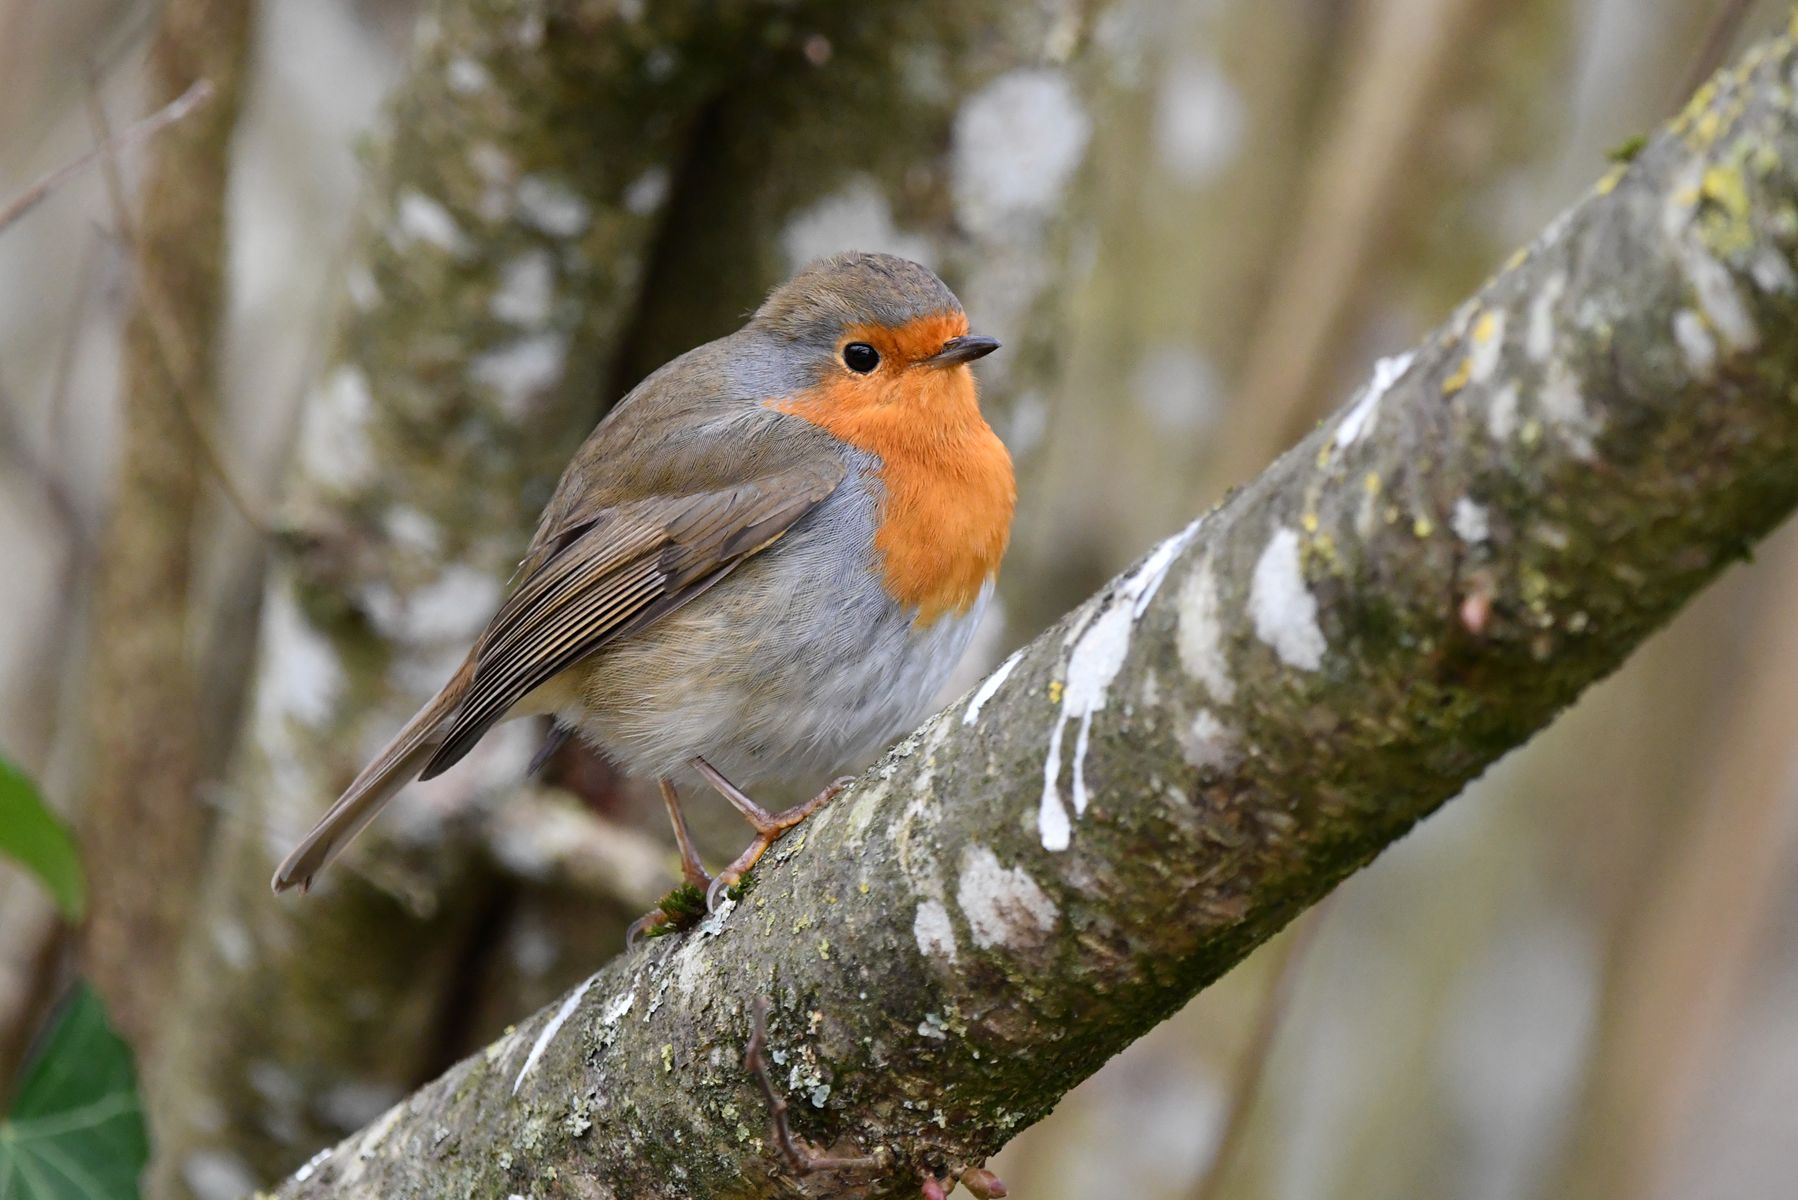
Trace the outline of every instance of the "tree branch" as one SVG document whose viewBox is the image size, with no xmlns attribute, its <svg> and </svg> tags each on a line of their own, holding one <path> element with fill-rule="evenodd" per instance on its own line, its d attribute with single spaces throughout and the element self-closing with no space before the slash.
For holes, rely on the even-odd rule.
<svg viewBox="0 0 1798 1200">
<path fill-rule="evenodd" d="M 286 1183 L 284 1197 L 555 1194 L 638 1198 L 865 1194 L 859 1183 L 788 1177 L 764 1137 L 761 1099 L 740 1061 L 756 996 L 771 995 L 770 1059 L 786 1069 L 793 1133 L 827 1154 L 887 1154 L 895 1167 L 868 1195 L 916 1193 L 918 1172 L 953 1175 L 992 1152 L 1071 1088 L 1549 720 L 1798 503 L 1798 408 L 1790 400 L 1798 373 L 1798 112 L 1786 81 L 1798 57 L 1790 36 L 1763 45 L 1546 233 L 1414 353 L 1382 364 L 1368 389 L 1221 508 L 1169 541 L 906 741 L 772 855 L 749 896 L 690 933 L 613 962 L 551 1010 L 435 1081 Z"/>
</svg>

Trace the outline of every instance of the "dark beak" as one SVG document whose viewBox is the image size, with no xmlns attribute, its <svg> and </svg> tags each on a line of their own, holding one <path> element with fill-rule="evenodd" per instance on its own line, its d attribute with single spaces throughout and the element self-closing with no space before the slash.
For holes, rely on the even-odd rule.
<svg viewBox="0 0 1798 1200">
<path fill-rule="evenodd" d="M 968 363 L 983 357 L 1000 348 L 1000 342 L 995 338 L 978 335 L 966 335 L 949 339 L 938 352 L 922 360 L 922 364 L 933 367 L 944 367 Z"/>
</svg>

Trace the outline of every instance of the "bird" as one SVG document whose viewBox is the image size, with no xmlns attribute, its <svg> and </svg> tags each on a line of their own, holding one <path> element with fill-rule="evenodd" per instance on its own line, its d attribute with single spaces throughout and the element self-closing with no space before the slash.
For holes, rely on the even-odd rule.
<svg viewBox="0 0 1798 1200">
<path fill-rule="evenodd" d="M 1011 456 L 982 413 L 970 364 L 1000 348 L 997 339 L 973 333 L 958 297 L 926 266 L 884 253 L 847 252 L 812 263 L 769 294 L 740 330 L 681 354 L 646 377 L 602 419 L 568 465 L 523 556 L 513 587 L 450 680 L 379 752 L 275 871 L 275 892 L 310 883 L 406 784 L 446 772 L 498 721 L 546 714 L 634 776 L 657 780 L 688 882 L 703 890 L 712 909 L 778 838 L 828 801 L 848 781 L 839 777 L 801 805 L 771 813 L 743 789 L 766 780 L 812 780 L 866 761 L 921 720 L 963 652 L 993 592 L 1017 501 Z M 701 781 L 718 791 L 751 825 L 752 842 L 724 871 L 709 875 L 692 844 L 678 789 Z"/>
</svg>

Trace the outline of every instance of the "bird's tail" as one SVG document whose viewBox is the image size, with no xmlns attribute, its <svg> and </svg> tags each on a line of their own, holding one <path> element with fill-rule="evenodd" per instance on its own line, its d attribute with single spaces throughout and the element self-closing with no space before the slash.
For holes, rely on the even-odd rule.
<svg viewBox="0 0 1798 1200">
<path fill-rule="evenodd" d="M 295 886 L 307 890 L 314 876 L 328 866 L 394 795 L 415 778 L 443 742 L 451 718 L 461 702 L 472 674 L 473 656 L 431 701 L 426 704 L 359 774 L 319 822 L 278 867 L 271 883 L 276 894 Z"/>
</svg>

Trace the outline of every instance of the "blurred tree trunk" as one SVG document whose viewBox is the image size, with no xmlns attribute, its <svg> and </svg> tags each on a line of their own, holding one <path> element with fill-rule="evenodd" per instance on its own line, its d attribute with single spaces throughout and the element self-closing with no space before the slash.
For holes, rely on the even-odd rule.
<svg viewBox="0 0 1798 1200">
<path fill-rule="evenodd" d="M 136 302 L 127 327 L 122 389 L 125 426 L 118 484 L 99 557 L 88 703 L 94 734 L 94 775 L 78 825 L 93 898 L 82 956 L 113 1017 L 141 1052 L 157 1037 L 176 951 L 194 895 L 208 821 L 201 800 L 195 632 L 190 623 L 196 517 L 205 471 L 198 426 L 218 412 L 214 364 L 223 300 L 226 184 L 252 13 L 251 0 L 167 0 L 150 52 L 151 102 L 165 104 L 203 78 L 213 85 L 215 98 L 152 143 L 135 230 Z"/>
</svg>

